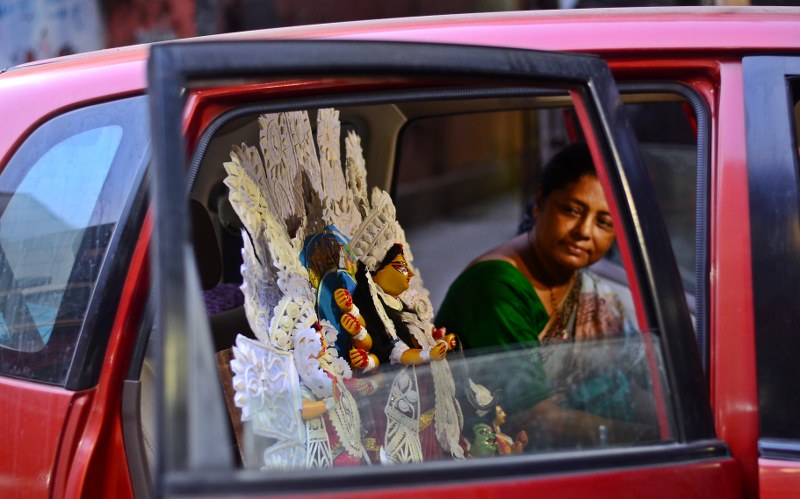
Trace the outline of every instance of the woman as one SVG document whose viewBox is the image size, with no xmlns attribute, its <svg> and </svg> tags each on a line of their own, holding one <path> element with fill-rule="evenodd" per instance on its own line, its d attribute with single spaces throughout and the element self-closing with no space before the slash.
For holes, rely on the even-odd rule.
<svg viewBox="0 0 800 499">
<path fill-rule="evenodd" d="M 497 349 L 503 352 L 502 366 L 493 366 L 474 357 L 470 364 L 473 377 L 492 390 L 503 390 L 505 405 L 511 415 L 508 422 L 518 430 L 526 430 L 541 447 L 551 435 L 555 445 L 578 443 L 587 444 L 605 439 L 628 439 L 627 427 L 610 420 L 635 421 L 637 417 L 632 392 L 636 390 L 621 373 L 602 365 L 606 361 L 616 361 L 615 355 L 597 355 L 586 341 L 622 337 L 624 320 L 620 300 L 594 275 L 585 269 L 603 257 L 614 243 L 614 224 L 587 147 L 582 144 L 574 144 L 561 151 L 543 169 L 531 215 L 534 224 L 514 238 L 494 248 L 472 262 L 451 286 L 435 323 L 457 333 L 465 349 Z"/>
</svg>

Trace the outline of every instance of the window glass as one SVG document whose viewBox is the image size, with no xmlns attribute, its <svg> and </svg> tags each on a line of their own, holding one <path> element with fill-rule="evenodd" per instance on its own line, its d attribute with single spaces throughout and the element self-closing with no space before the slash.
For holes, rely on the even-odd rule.
<svg viewBox="0 0 800 499">
<path fill-rule="evenodd" d="M 322 417 L 316 435 L 321 440 L 317 464 L 301 451 L 307 422 L 281 409 L 293 406 L 290 387 L 270 393 L 254 389 L 263 385 L 263 359 L 271 359 L 272 375 L 291 372 L 287 357 L 283 363 L 259 341 L 238 341 L 232 382 L 253 387 L 247 397 L 236 395 L 246 418 L 238 432 L 243 467 L 254 469 L 276 469 L 317 467 L 328 458 L 331 466 L 350 466 L 360 464 L 395 464 L 469 458 L 499 458 L 513 455 L 651 444 L 665 441 L 657 412 L 672 408 L 654 405 L 652 372 L 663 378 L 661 366 L 654 372 L 648 364 L 646 350 L 660 359 L 660 348 L 645 347 L 639 336 L 624 339 L 595 341 L 579 347 L 564 344 L 530 348 L 519 347 L 508 350 L 472 349 L 462 354 L 450 352 L 445 363 L 425 363 L 412 368 L 383 368 L 370 377 L 358 374 L 342 385 L 351 391 L 336 407 L 329 398 L 330 411 Z M 438 384 L 444 365 L 451 375 L 458 413 L 450 413 L 453 427 L 462 428 L 451 435 L 452 447 L 447 447 L 447 404 L 442 403 L 448 388 Z M 278 417 L 290 434 L 294 430 L 300 437 L 293 452 L 279 444 L 285 437 L 266 430 L 278 423 L 267 418 Z M 298 401 L 302 406 L 312 400 L 325 400 L 321 385 Z M 309 372 L 299 372 L 299 389 L 314 385 Z M 348 419 L 339 419 L 343 404 L 353 404 Z M 348 435 L 361 434 L 361 439 L 348 439 Z M 322 448 L 328 442 L 331 449 Z"/>
<path fill-rule="evenodd" d="M 11 160 L 0 176 L 0 226 L 0 360 L 5 373 L 58 383 L 62 381 L 68 368 L 92 292 L 115 227 L 124 206 L 134 178 L 147 153 L 144 99 L 139 98 L 94 106 L 65 114 L 46 123 L 32 134 Z"/>
<path fill-rule="evenodd" d="M 398 217 L 414 249 L 415 261 L 420 268 L 435 307 L 440 305 L 450 284 L 469 262 L 498 243 L 516 234 L 523 217 L 526 204 L 533 192 L 534 171 L 530 166 L 530 158 L 542 152 L 534 149 L 537 145 L 537 111 L 510 111 L 495 113 L 453 116 L 420 120 L 409 124 L 404 132 L 395 192 L 397 197 Z"/>
<path fill-rule="evenodd" d="M 516 376 L 485 375 L 481 384 L 504 394 L 513 418 L 519 417 L 523 406 L 530 405 L 524 391 L 518 391 L 525 364 L 507 350 L 528 340 L 541 345 L 533 350 L 557 366 L 571 365 L 569 358 L 550 353 L 544 337 L 558 319 L 556 314 L 537 336 L 525 332 L 536 319 L 526 312 L 545 304 L 545 309 L 560 310 L 552 295 L 533 298 L 517 311 L 505 304 L 516 302 L 525 291 L 504 282 L 505 289 L 481 280 L 479 268 L 488 268 L 497 257 L 498 246 L 531 228 L 536 212 L 537 184 L 550 159 L 569 144 L 581 141 L 582 134 L 572 109 L 551 106 L 543 109 L 437 117 L 410 123 L 404 133 L 396 188 L 398 212 L 437 313 L 437 323 L 455 328 L 455 334 L 464 334 L 464 346 L 473 365 L 492 342 L 483 343 L 485 336 L 501 336 L 506 357 L 500 364 Z M 694 304 L 696 251 L 696 206 L 698 154 L 693 112 L 684 101 L 672 95 L 660 95 L 627 105 L 667 227 L 691 310 Z M 636 329 L 636 315 L 627 279 L 618 250 L 613 245 L 606 256 L 589 269 L 610 294 L 602 300 L 619 301 L 629 328 Z M 491 313 L 489 294 L 503 292 L 504 313 L 496 322 L 485 318 Z M 543 370 L 550 386 L 562 386 L 557 374 Z M 588 390 L 576 382 L 564 391 Z M 502 271 L 500 263 L 483 274 Z M 549 445 L 567 445 L 567 439 Z M 653 383 L 636 386 L 653 389 Z M 462 290 L 472 285 L 472 292 Z"/>
<path fill-rule="evenodd" d="M 10 199 L 0 219 L 0 245 L 3 251 L 5 278 L 22 296 L 22 301 L 4 311 L 0 326 L 0 340 L 5 345 L 24 351 L 34 351 L 44 347 L 49 340 L 76 256 L 76 250 L 82 239 L 113 158 L 119 146 L 122 130 L 120 126 L 107 126 L 79 133 L 58 144 L 47 152 L 30 170 Z M 29 317 L 41 338 L 23 342 L 22 329 Z M 76 193 L 72 197 L 63 193 Z"/>
<path fill-rule="evenodd" d="M 696 235 L 698 159 L 697 120 L 693 110 L 686 101 L 670 96 L 670 100 L 663 102 L 630 103 L 625 106 L 638 140 L 669 233 L 672 246 L 690 309 L 694 312 L 696 285 Z"/>
<path fill-rule="evenodd" d="M 614 283 L 594 273 L 577 273 L 543 298 L 512 271 L 513 287 L 495 286 L 484 274 L 459 283 L 458 277 L 471 261 L 497 244 L 515 237 L 544 158 L 568 144 L 565 122 L 581 137 L 569 108 L 557 109 L 545 98 L 546 108 L 488 99 L 484 101 L 394 103 L 238 117 L 220 128 L 209 143 L 192 186 L 194 244 L 220 372 L 235 437 L 235 451 L 244 467 L 267 470 L 386 463 L 402 463 L 649 444 L 675 439 L 659 337 L 638 333 L 621 263 Z M 568 196 L 555 188 L 547 217 L 587 220 L 600 255 L 613 244 L 615 224 L 596 175 L 587 171 L 563 185 L 587 189 Z M 414 120 L 408 117 L 456 107 L 469 111 L 453 116 Z M 550 252 L 547 258 L 573 258 L 588 265 L 587 249 L 569 247 L 572 257 Z M 238 279 L 223 272 L 206 279 L 209 268 L 229 268 L 229 258 L 239 272 Z M 464 298 L 447 303 L 444 296 L 460 285 Z M 513 294 L 515 302 L 502 312 L 492 307 Z M 394 175 L 394 196 L 377 179 L 390 178 Z M 237 252 L 225 253 L 226 239 L 240 244 Z M 397 152 L 381 146 L 399 139 Z M 554 237 L 564 224 L 553 224 L 548 233 Z M 561 136 L 548 122 L 550 118 L 562 127 Z M 209 258 L 223 259 L 222 265 L 209 265 Z M 577 146 L 579 158 L 589 150 Z"/>
</svg>

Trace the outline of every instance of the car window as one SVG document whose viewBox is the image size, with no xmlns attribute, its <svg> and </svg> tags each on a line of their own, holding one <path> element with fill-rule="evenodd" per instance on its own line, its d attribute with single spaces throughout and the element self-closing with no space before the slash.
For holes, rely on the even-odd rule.
<svg viewBox="0 0 800 499">
<path fill-rule="evenodd" d="M 88 107 L 64 114 L 47 122 L 32 133 L 8 163 L 0 176 L 0 286 L 3 292 L 0 307 L 0 362 L 4 373 L 55 383 L 62 383 L 70 364 L 80 330 L 109 244 L 138 170 L 147 151 L 144 100 L 139 98 Z"/>
<path fill-rule="evenodd" d="M 359 290 L 372 285 L 361 282 L 357 244 L 359 224 L 369 224 L 371 207 L 353 218 L 335 215 L 356 200 L 314 209 L 325 188 L 353 189 L 361 180 L 352 176 L 352 164 L 364 164 L 370 189 L 395 178 L 383 191 L 394 207 L 391 215 L 378 215 L 373 234 L 380 234 L 387 216 L 406 230 L 392 237 L 406 238 L 404 259 L 383 268 L 410 278 L 406 297 L 420 313 L 408 319 L 426 331 L 445 314 L 469 313 L 441 307 L 447 291 L 467 264 L 496 243 L 514 237 L 541 163 L 537 158 L 566 144 L 564 115 L 572 111 L 502 100 L 493 103 L 439 101 L 351 106 L 238 116 L 213 129 L 192 184 L 194 247 L 235 440 L 232 447 L 243 468 L 262 469 L 412 462 L 650 444 L 675 440 L 671 402 L 664 396 L 666 379 L 659 337 L 639 333 L 632 299 L 625 285 L 625 270 L 618 264 L 617 284 L 593 275 L 572 289 L 596 297 L 608 320 L 596 342 L 555 341 L 534 345 L 532 341 L 494 345 L 469 344 L 456 326 L 446 363 L 424 362 L 411 368 L 403 367 L 395 347 L 402 340 L 407 350 L 431 348 L 408 334 L 370 301 L 359 297 Z M 278 301 L 287 297 L 285 287 L 297 274 L 312 289 L 316 304 L 311 329 L 291 329 L 308 313 Z M 581 434 L 560 434 L 531 409 L 544 400 L 586 422 Z M 352 355 L 353 344 L 345 332 L 348 313 L 375 339 L 362 355 L 375 354 L 378 368 L 365 370 Z M 667 159 L 672 155 L 696 165 L 696 149 L 666 141 L 658 152 Z M 409 121 L 410 114 L 422 115 L 453 106 L 472 112 Z M 315 456 L 299 450 L 313 423 L 320 445 Z M 321 412 L 306 420 L 285 407 L 310 407 L 313 402 Z M 334 297 L 339 290 L 348 290 L 355 306 L 346 312 Z M 338 169 L 338 174 L 311 174 L 320 164 Z M 270 288 L 269 265 L 284 269 Z M 396 150 L 381 149 L 390 137 L 400 137 Z M 312 370 L 304 370 L 304 360 L 322 353 Z M 381 347 L 379 335 L 396 338 Z M 665 192 L 687 195 L 678 186 Z M 292 333 L 277 332 L 284 322 Z M 209 258 L 222 259 L 221 265 L 209 264 Z M 484 311 L 475 305 L 471 319 Z M 304 235 L 287 247 L 286 240 Z M 571 310 L 564 320 L 576 320 Z"/>
</svg>

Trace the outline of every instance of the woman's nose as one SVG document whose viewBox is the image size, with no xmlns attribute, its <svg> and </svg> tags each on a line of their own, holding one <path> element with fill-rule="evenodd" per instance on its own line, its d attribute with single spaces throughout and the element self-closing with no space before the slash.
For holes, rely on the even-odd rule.
<svg viewBox="0 0 800 499">
<path fill-rule="evenodd" d="M 590 221 L 589 217 L 581 217 L 575 224 L 572 231 L 574 235 L 584 238 L 588 238 L 590 235 Z"/>
</svg>

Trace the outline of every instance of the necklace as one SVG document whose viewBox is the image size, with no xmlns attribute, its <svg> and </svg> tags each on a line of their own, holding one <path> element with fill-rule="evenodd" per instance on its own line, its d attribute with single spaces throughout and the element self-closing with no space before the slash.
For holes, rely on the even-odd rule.
<svg viewBox="0 0 800 499">
<path fill-rule="evenodd" d="M 545 330 L 540 333 L 539 338 L 543 345 L 555 343 L 561 343 L 570 341 L 572 337 L 570 325 L 573 321 L 573 317 L 579 300 L 580 288 L 576 281 L 572 281 L 567 291 L 566 295 L 559 306 L 556 300 L 555 293 L 551 287 L 549 291 L 552 310 L 551 318 Z"/>
<path fill-rule="evenodd" d="M 563 299 L 560 307 L 556 297 L 555 286 L 552 285 L 547 287 L 551 309 L 551 320 L 547 329 L 540 334 L 540 340 L 544 343 L 559 342 L 568 341 L 570 337 L 568 326 L 569 318 L 575 305 L 577 304 L 578 293 L 578 289 L 575 285 L 576 278 L 574 272 L 567 281 L 566 290 L 566 295 Z M 538 256 L 533 246 L 532 240 L 532 231 L 529 231 L 527 237 L 528 249 L 535 263 L 541 266 Z M 540 283 L 544 284 L 540 279 Z"/>
<path fill-rule="evenodd" d="M 548 333 L 544 335 L 549 339 L 559 338 L 565 341 L 569 339 L 569 334 L 563 319 L 562 309 L 557 304 L 553 287 L 549 287 L 549 293 L 552 313 L 550 314 L 553 318 Z"/>
</svg>

